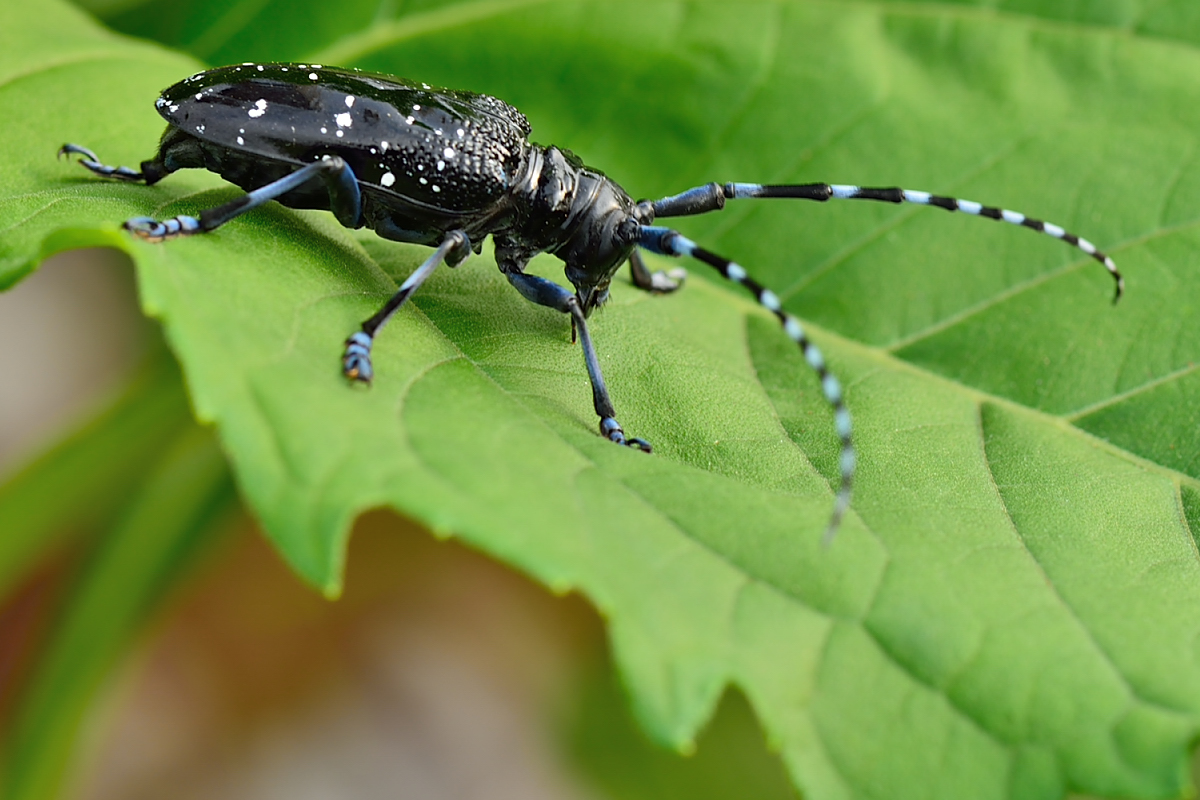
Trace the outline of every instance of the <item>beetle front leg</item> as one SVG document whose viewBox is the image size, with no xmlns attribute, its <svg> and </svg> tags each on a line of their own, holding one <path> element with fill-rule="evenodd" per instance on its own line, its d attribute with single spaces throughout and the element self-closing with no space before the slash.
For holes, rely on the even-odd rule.
<svg viewBox="0 0 1200 800">
<path fill-rule="evenodd" d="M 649 453 L 652 449 L 650 443 L 640 438 L 626 438 L 622 428 L 615 418 L 615 410 L 603 377 L 581 304 L 576 296 L 555 282 L 514 269 L 504 271 L 508 280 L 525 298 L 537 304 L 551 308 L 570 315 L 582 347 L 593 394 L 594 408 L 600 419 L 600 432 L 611 441 Z"/>
<path fill-rule="evenodd" d="M 132 218 L 123 224 L 126 229 L 147 241 L 158 242 L 177 236 L 190 235 L 209 232 L 250 210 L 301 186 L 308 181 L 318 179 L 324 183 L 329 193 L 330 207 L 340 223 L 349 228 L 361 227 L 362 204 L 357 181 L 353 171 L 341 157 L 327 155 L 321 159 L 223 205 L 202 211 L 199 217 L 182 215 L 163 221 L 147 217 Z"/>
<path fill-rule="evenodd" d="M 629 261 L 632 281 L 635 286 L 645 291 L 662 294 L 672 292 L 680 288 L 687 276 L 687 270 L 679 267 L 663 270 L 651 271 L 647 266 L 639 251 L 635 250 L 630 254 Z"/>
</svg>

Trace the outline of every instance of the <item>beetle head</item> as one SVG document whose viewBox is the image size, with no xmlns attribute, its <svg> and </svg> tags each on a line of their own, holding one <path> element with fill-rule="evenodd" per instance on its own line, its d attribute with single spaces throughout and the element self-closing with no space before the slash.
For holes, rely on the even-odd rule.
<svg viewBox="0 0 1200 800">
<path fill-rule="evenodd" d="M 566 246 L 558 254 L 566 263 L 566 277 L 575 287 L 585 314 L 589 314 L 607 300 L 612 279 L 617 270 L 627 261 L 639 241 L 644 214 L 642 209 L 630 199 L 621 187 L 604 177 L 592 195 L 585 213 L 580 215 L 580 221 Z"/>
</svg>

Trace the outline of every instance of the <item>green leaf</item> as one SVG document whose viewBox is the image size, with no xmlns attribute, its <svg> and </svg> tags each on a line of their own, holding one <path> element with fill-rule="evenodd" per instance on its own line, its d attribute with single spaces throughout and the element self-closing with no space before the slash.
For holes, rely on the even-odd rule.
<svg viewBox="0 0 1200 800">
<path fill-rule="evenodd" d="M 139 375 L 112 406 L 0 486 L 0 582 L 0 596 L 7 595 L 13 583 L 33 561 L 73 531 L 95 527 L 108 521 L 142 479 L 146 463 L 158 454 L 164 441 L 192 423 L 177 369 L 168 357 L 160 357 Z"/>
<path fill-rule="evenodd" d="M 1028 16 L 1045 19 L 1057 23 L 1076 23 L 1088 26 L 1111 27 L 1124 33 L 1138 36 L 1182 41 L 1193 45 L 1200 44 L 1200 7 L 1188 0 L 1092 0 L 1083 4 L 1072 0 L 925 0 L 925 4 L 934 7 L 941 4 L 979 8 L 985 14 Z M 908 3 L 908 0 L 877 0 L 882 3 Z"/>
<path fill-rule="evenodd" d="M 465 20 L 477 20 L 546 0 L 405 0 L 381 3 L 376 0 L 343 0 L 337 3 L 306 0 L 87 0 L 78 4 L 92 10 L 114 29 L 176 47 L 214 64 L 245 62 L 304 60 L 323 47 L 370 29 L 369 35 L 406 35 L 459 25 Z"/>
<path fill-rule="evenodd" d="M 574 701 L 577 705 L 563 734 L 571 763 L 588 783 L 602 790 L 602 796 L 611 800 L 658 800 L 675 797 L 691 800 L 728 800 L 732 798 L 754 798 L 758 800 L 797 800 L 779 760 L 766 752 L 762 745 L 762 734 L 744 697 L 734 691 L 726 695 L 697 744 L 696 754 L 686 760 L 653 744 L 638 730 L 627 708 L 627 701 L 610 670 L 593 669 L 581 676 Z"/>
<path fill-rule="evenodd" d="M 129 503 L 121 519 L 89 559 L 50 636 L 49 643 L 21 703 L 14 727 L 8 734 L 3 791 L 8 800 L 40 799 L 57 796 L 82 718 L 96 690 L 136 630 L 140 629 L 173 579 L 222 528 L 236 501 L 223 457 L 209 432 L 192 425 L 167 445 L 161 458 L 149 468 L 146 483 Z"/>
<path fill-rule="evenodd" d="M 806 797 L 1059 797 L 1067 790 L 1141 798 L 1179 795 L 1188 784 L 1187 752 L 1200 724 L 1200 673 L 1192 642 L 1200 620 L 1200 561 L 1192 530 L 1200 514 L 1193 412 L 1200 404 L 1190 367 L 1200 353 L 1192 315 L 1200 176 L 1192 156 L 1200 108 L 1195 49 L 1121 31 L 930 4 L 645 1 L 543 3 L 427 28 L 364 29 L 312 56 L 497 94 L 529 113 L 537 140 L 568 146 L 640 196 L 658 196 L 712 180 L 894 184 L 969 197 L 1047 218 L 1111 250 L 1128 276 L 1128 298 L 1111 307 L 1111 283 L 1099 265 L 1043 235 L 933 210 L 863 204 L 732 203 L 722 215 L 679 222 L 688 235 L 743 264 L 805 318 L 847 388 L 862 465 L 851 518 L 831 549 L 817 542 L 829 509 L 837 441 L 815 380 L 795 349 L 755 304 L 698 272 L 681 293 L 651 298 L 620 282 L 593 330 L 625 430 L 655 442 L 650 458 L 598 438 L 581 360 L 564 319 L 523 302 L 484 258 L 436 274 L 378 340 L 376 386 L 357 392 L 338 376 L 340 345 L 424 253 L 345 232 L 324 216 L 264 207 L 211 235 L 154 247 L 130 242 L 115 227 L 130 215 L 192 213 L 237 195 L 210 175 L 174 175 L 154 188 L 107 184 L 50 157 L 61 141 L 86 143 L 112 163 L 148 158 L 161 126 L 150 101 L 193 64 L 146 47 L 0 76 L 0 115 L 24 121 L 21 137 L 0 156 L 0 281 L 13 280 L 62 241 L 108 241 L 135 255 L 145 309 L 162 318 L 202 419 L 215 422 L 245 497 L 297 571 L 336 594 L 349 522 L 362 510 L 387 505 L 527 571 L 557 591 L 580 590 L 607 616 L 616 657 L 640 719 L 658 739 L 685 750 L 729 682 L 743 689 Z M 0 10 L 0 53 L 30 50 L 38 40 L 9 1 Z M 559 263 L 543 257 L 532 270 L 561 279 Z"/>
</svg>

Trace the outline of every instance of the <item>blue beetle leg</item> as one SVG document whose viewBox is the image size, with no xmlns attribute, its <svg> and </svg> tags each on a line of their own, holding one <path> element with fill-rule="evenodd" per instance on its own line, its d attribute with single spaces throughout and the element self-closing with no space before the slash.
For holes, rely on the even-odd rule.
<svg viewBox="0 0 1200 800">
<path fill-rule="evenodd" d="M 823 202 L 833 199 L 858 200 L 925 205 L 1006 222 L 1033 230 L 1061 240 L 1083 252 L 1104 266 L 1115 283 L 1114 304 L 1124 292 L 1124 280 L 1112 259 L 1087 240 L 1066 231 L 1058 225 L 1029 217 L 1021 213 L 966 200 L 896 187 L 877 188 L 819 183 L 791 185 L 767 185 L 747 183 L 712 183 L 655 201 L 643 201 L 638 205 L 649 218 L 661 218 L 696 215 L 722 209 L 728 199 L 799 199 Z"/>
<path fill-rule="evenodd" d="M 59 158 L 65 155 L 76 154 L 80 155 L 79 163 L 92 172 L 103 177 L 109 177 L 128 182 L 141 182 L 146 179 L 143 173 L 124 166 L 111 166 L 100 163 L 97 155 L 88 148 L 75 144 L 67 143 L 60 148 L 57 154 Z"/>
<path fill-rule="evenodd" d="M 353 171 L 340 157 L 325 157 L 225 204 L 202 211 L 199 218 L 183 215 L 161 222 L 151 218 L 141 217 L 129 220 L 123 225 L 127 230 L 148 241 L 159 242 L 171 237 L 209 232 L 246 212 L 301 186 L 314 179 L 321 179 L 329 192 L 330 204 L 340 223 L 349 227 L 359 227 L 361 223 L 361 197 Z"/>
<path fill-rule="evenodd" d="M 600 418 L 600 432 L 611 441 L 649 453 L 652 449 L 650 443 L 640 438 L 626 438 L 622 428 L 615 418 L 615 410 L 601 371 L 597 355 L 587 326 L 585 313 L 576 295 L 552 281 L 514 269 L 509 269 L 504 271 L 511 284 L 529 301 L 570 315 L 582 347 L 593 394 L 594 410 Z"/>
<path fill-rule="evenodd" d="M 631 277 L 634 285 L 643 290 L 654 293 L 668 293 L 677 290 L 683 283 L 687 276 L 687 269 L 680 268 L 652 271 L 647 267 L 640 253 L 636 250 L 631 253 L 629 258 Z"/>
<path fill-rule="evenodd" d="M 470 252 L 470 240 L 462 230 L 449 231 L 439 246 L 401 285 L 378 312 L 362 324 L 362 330 L 353 334 L 346 340 L 343 358 L 343 374 L 349 379 L 369 384 L 373 379 L 374 373 L 371 358 L 371 349 L 375 335 L 407 300 L 442 263 L 452 259 L 459 264 Z"/>
<path fill-rule="evenodd" d="M 148 217 L 138 217 L 132 218 L 123 223 L 123 227 L 148 242 L 157 243 L 173 237 L 201 233 L 201 221 L 194 217 L 185 215 L 180 215 L 167 220 L 161 221 Z"/>
</svg>

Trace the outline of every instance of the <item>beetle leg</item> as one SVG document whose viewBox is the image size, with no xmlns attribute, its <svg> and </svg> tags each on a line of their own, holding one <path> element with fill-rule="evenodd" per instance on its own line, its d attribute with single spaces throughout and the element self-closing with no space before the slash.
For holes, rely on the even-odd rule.
<svg viewBox="0 0 1200 800">
<path fill-rule="evenodd" d="M 141 182 L 146 179 L 143 173 L 124 166 L 111 166 L 100 163 L 97 155 L 88 148 L 75 144 L 67 143 L 60 148 L 57 154 L 60 158 L 65 155 L 74 154 L 80 155 L 79 163 L 94 173 L 104 177 L 109 177 L 128 182 Z"/>
<path fill-rule="evenodd" d="M 615 418 L 615 411 L 601 371 L 597 355 L 586 322 L 584 311 L 576 295 L 555 282 L 514 269 L 504 271 L 508 280 L 524 297 L 532 302 L 569 314 L 581 343 L 593 394 L 594 408 L 600 419 L 600 430 L 603 436 L 618 444 L 632 447 L 648 453 L 652 450 L 650 443 L 640 438 L 626 438 L 622 428 Z"/>
<path fill-rule="evenodd" d="M 682 268 L 675 268 L 650 272 L 639 252 L 635 250 L 630 254 L 629 261 L 632 281 L 634 285 L 643 290 L 655 293 L 667 293 L 672 292 L 679 288 L 687 277 L 687 271 Z"/>
<path fill-rule="evenodd" d="M 1120 298 L 1124 289 L 1124 281 L 1113 260 L 1088 241 L 1056 225 L 1009 210 L 983 205 L 977 202 L 895 187 L 877 188 L 819 183 L 791 185 L 767 185 L 747 183 L 710 183 L 672 196 L 654 201 L 641 201 L 638 206 L 648 218 L 660 218 L 695 215 L 723 209 L 727 199 L 800 199 L 824 202 L 833 199 L 863 200 L 931 206 L 1002 221 L 1028 228 L 1061 240 L 1083 252 L 1103 265 L 1115 283 L 1114 303 Z"/>
<path fill-rule="evenodd" d="M 307 165 L 273 182 L 252 191 L 226 204 L 202 211 L 199 217 L 182 215 L 163 221 L 147 217 L 132 218 L 123 224 L 126 229 L 147 241 L 158 242 L 177 236 L 209 232 L 250 210 L 301 186 L 311 180 L 320 179 L 328 189 L 331 209 L 341 224 L 353 228 L 361 226 L 361 197 L 353 170 L 338 156 L 327 156 L 318 161 Z"/>
<path fill-rule="evenodd" d="M 462 230 L 449 231 L 439 246 L 403 283 L 378 312 L 362 324 L 361 331 L 354 333 L 347 339 L 343 356 L 343 374 L 349 379 L 369 384 L 373 378 L 373 366 L 371 360 L 371 349 L 375 335 L 407 300 L 442 263 L 453 259 L 456 264 L 460 262 L 471 252 L 469 239 Z"/>
</svg>

